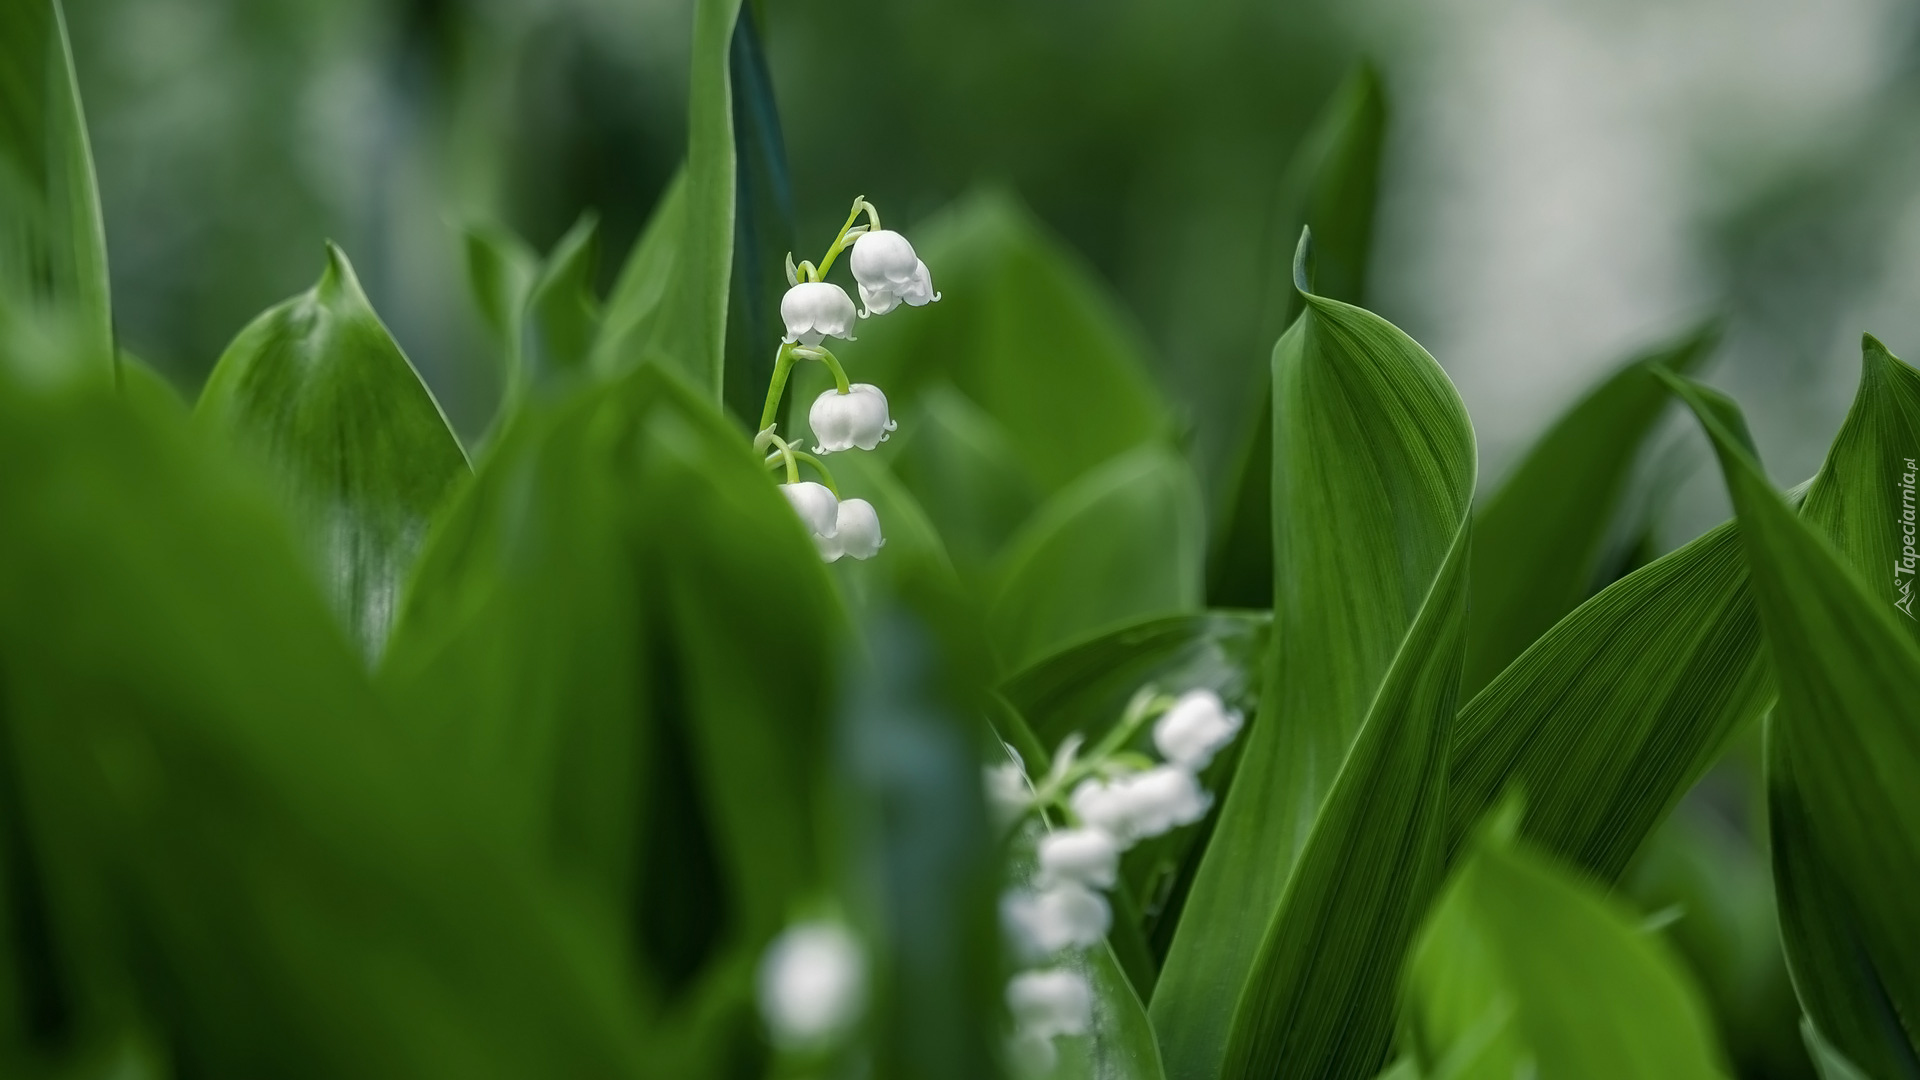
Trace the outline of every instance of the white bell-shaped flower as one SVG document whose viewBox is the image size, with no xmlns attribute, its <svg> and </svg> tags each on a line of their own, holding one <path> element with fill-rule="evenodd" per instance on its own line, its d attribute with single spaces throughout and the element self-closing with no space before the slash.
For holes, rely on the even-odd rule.
<svg viewBox="0 0 1920 1080">
<path fill-rule="evenodd" d="M 780 489 L 792 506 L 809 532 L 818 540 L 832 538 L 837 534 L 839 502 L 830 489 L 821 484 L 809 481 L 798 481 L 781 485 Z"/>
<path fill-rule="evenodd" d="M 1033 796 L 1032 787 L 1019 760 L 1009 760 L 983 769 L 986 800 L 989 812 L 996 824 L 1003 827 L 1019 819 L 1031 806 Z"/>
<path fill-rule="evenodd" d="M 872 450 L 898 426 L 889 416 L 888 402 L 883 392 L 873 385 L 855 383 L 843 394 L 837 388 L 827 390 L 817 397 L 809 411 L 809 421 L 817 442 L 814 453 L 844 451 L 856 447 L 863 450 Z"/>
<path fill-rule="evenodd" d="M 1089 982 L 1082 974 L 1061 968 L 1019 973 L 1008 982 L 1006 1001 L 1015 1025 L 1015 1032 L 1009 1048 L 1011 1058 L 1022 1076 L 1035 1077 L 1051 1075 L 1059 1058 L 1052 1041 L 1057 1037 L 1082 1035 L 1091 1030 L 1093 997 Z"/>
<path fill-rule="evenodd" d="M 1082 827 L 1051 832 L 1040 839 L 1037 851 L 1041 882 L 1045 884 L 1071 882 L 1099 889 L 1110 889 L 1116 882 L 1120 848 L 1111 835 L 1098 828 Z"/>
<path fill-rule="evenodd" d="M 1168 761 L 1194 772 L 1205 769 L 1217 752 L 1236 736 L 1243 724 L 1239 713 L 1227 710 L 1218 694 L 1206 688 L 1184 693 L 1155 725 L 1153 736 L 1156 747 Z"/>
<path fill-rule="evenodd" d="M 859 560 L 866 560 L 877 554 L 885 542 L 874 506 L 864 499 L 852 498 L 838 502 L 835 534 L 829 539 L 816 537 L 816 543 L 821 549 L 822 556 L 830 563 L 843 555 Z"/>
<path fill-rule="evenodd" d="M 889 230 L 876 230 L 856 238 L 849 260 L 867 314 L 885 314 L 903 302 L 911 306 L 921 306 L 941 298 L 933 291 L 929 270 L 903 235 Z"/>
<path fill-rule="evenodd" d="M 1037 893 L 1007 895 L 1002 902 L 1002 916 L 1013 938 L 1027 954 L 1036 958 L 1050 955 L 1067 948 L 1089 946 L 1100 942 L 1110 927 L 1111 912 L 1105 897 L 1077 883 L 1068 882 L 1053 885 Z"/>
<path fill-rule="evenodd" d="M 1111 779 L 1089 779 L 1081 782 L 1070 796 L 1070 807 L 1084 824 L 1106 831 L 1124 846 L 1199 820 L 1211 807 L 1211 795 L 1201 788 L 1192 772 L 1177 765 L 1165 765 Z"/>
<path fill-rule="evenodd" d="M 829 1042 L 852 1026 L 865 1008 L 866 968 L 862 946 L 849 930 L 837 922 L 817 921 L 792 925 L 770 944 L 759 966 L 757 982 L 759 1006 L 776 1044 L 788 1047 L 807 1047 Z"/>
<path fill-rule="evenodd" d="M 843 288 L 830 282 L 802 282 L 789 288 L 781 301 L 781 314 L 787 330 L 785 342 L 816 346 L 828 336 L 852 340 L 851 328 L 856 316 L 854 304 Z"/>
</svg>

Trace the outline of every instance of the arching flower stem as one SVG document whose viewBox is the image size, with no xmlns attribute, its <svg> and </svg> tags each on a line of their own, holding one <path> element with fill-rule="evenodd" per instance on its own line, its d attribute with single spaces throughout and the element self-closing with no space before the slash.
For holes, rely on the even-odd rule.
<svg viewBox="0 0 1920 1080">
<path fill-rule="evenodd" d="M 776 423 L 779 403 L 784 391 L 794 360 L 795 345 L 783 343 L 779 348 L 758 428 L 764 433 Z"/>
<path fill-rule="evenodd" d="M 798 462 L 805 461 L 818 474 L 823 485 L 838 499 L 839 492 L 830 472 L 818 458 L 811 454 L 796 449 L 768 428 L 756 436 L 755 449 L 763 449 L 771 445 L 775 451 L 766 457 L 764 464 L 771 467 L 777 464 L 784 464 L 788 484 L 799 481 Z"/>
<path fill-rule="evenodd" d="M 1121 750 L 1147 721 L 1165 712 L 1174 702 L 1173 698 L 1159 693 L 1149 686 L 1138 691 L 1129 702 L 1120 720 L 1098 744 L 1084 754 L 1080 753 L 1080 739 L 1075 735 L 1062 744 L 1047 775 L 1035 783 L 1033 803 L 1036 809 L 1056 808 L 1073 818 L 1065 797 L 1079 781 L 1094 776 L 1113 763 L 1120 762 L 1134 765 L 1151 764 L 1144 756 Z"/>
<path fill-rule="evenodd" d="M 848 218 L 817 268 L 806 267 L 811 276 L 809 280 L 823 280 L 836 259 L 851 241 L 870 229 L 879 229 L 879 220 L 877 210 L 861 196 L 856 198 Z M 868 226 L 856 229 L 855 224 L 864 211 L 870 221 Z"/>
<path fill-rule="evenodd" d="M 847 375 L 833 354 L 822 346 L 798 346 L 793 348 L 793 355 L 799 358 L 819 360 L 825 364 L 835 380 L 839 393 L 846 394 L 850 392 L 851 385 Z"/>
</svg>

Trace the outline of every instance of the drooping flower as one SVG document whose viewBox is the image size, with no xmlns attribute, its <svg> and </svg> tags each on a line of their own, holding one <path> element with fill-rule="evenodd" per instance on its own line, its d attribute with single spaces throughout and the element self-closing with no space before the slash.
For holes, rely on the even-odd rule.
<svg viewBox="0 0 1920 1080">
<path fill-rule="evenodd" d="M 1201 788 L 1192 772 L 1178 765 L 1162 765 L 1154 768 L 1109 779 L 1090 778 L 1077 785 L 1069 800 L 1071 808 L 1084 824 L 1107 831 L 1123 846 L 1199 820 L 1211 806 L 1211 795 Z"/>
<path fill-rule="evenodd" d="M 1016 1062 L 1027 1075 L 1045 1075 L 1053 1070 L 1058 1058 L 1052 1042 L 1056 1037 L 1082 1035 L 1092 1028 L 1092 990 L 1084 975 L 1059 968 L 1019 973 L 1009 981 L 1006 993 L 1007 1005 L 1017 1028 L 1011 1049 Z"/>
<path fill-rule="evenodd" d="M 832 388 L 818 396 L 809 411 L 809 421 L 818 443 L 814 448 L 815 453 L 844 451 L 855 447 L 871 451 L 898 426 L 890 419 L 887 399 L 882 391 L 870 384 L 851 384 L 846 394 Z"/>
<path fill-rule="evenodd" d="M 1099 889 L 1111 888 L 1116 882 L 1120 848 L 1114 838 L 1102 829 L 1083 827 L 1050 832 L 1039 840 L 1037 851 L 1041 883 L 1046 884 L 1071 882 Z"/>
<path fill-rule="evenodd" d="M 876 512 L 871 503 L 863 499 L 853 498 L 839 501 L 836 522 L 836 530 L 833 541 L 837 553 L 827 560 L 832 561 L 843 555 L 859 560 L 871 559 L 885 544 Z"/>
<path fill-rule="evenodd" d="M 903 235 L 889 230 L 876 230 L 856 238 L 849 261 L 866 310 L 863 314 L 884 314 L 903 302 L 911 306 L 921 306 L 941 298 L 933 291 L 929 270 Z"/>
<path fill-rule="evenodd" d="M 1217 752 L 1236 736 L 1242 725 L 1241 715 L 1226 709 L 1218 694 L 1207 688 L 1184 693 L 1155 725 L 1153 736 L 1156 747 L 1168 761 L 1195 772 L 1205 769 Z"/>
<path fill-rule="evenodd" d="M 776 1044 L 785 1047 L 817 1046 L 846 1031 L 859 1017 L 865 1005 L 866 969 L 862 946 L 849 930 L 835 921 L 815 921 L 792 925 L 770 944 L 759 965 L 757 983 L 759 1007 Z"/>
<path fill-rule="evenodd" d="M 1111 912 L 1105 897 L 1076 882 L 1054 884 L 1036 893 L 1015 893 L 1002 898 L 1002 915 L 1014 937 L 1032 957 L 1044 957 L 1070 947 L 1089 946 L 1100 942 L 1111 925 Z"/>
<path fill-rule="evenodd" d="M 855 318 L 855 305 L 842 287 L 829 282 L 802 282 L 789 288 L 781 301 L 781 314 L 787 330 L 785 341 L 816 347 L 828 336 L 852 340 L 851 326 Z"/>
<path fill-rule="evenodd" d="M 839 502 L 831 490 L 819 483 L 808 481 L 798 481 L 781 485 L 780 488 L 811 535 L 818 541 L 835 537 L 838 528 Z"/>
</svg>

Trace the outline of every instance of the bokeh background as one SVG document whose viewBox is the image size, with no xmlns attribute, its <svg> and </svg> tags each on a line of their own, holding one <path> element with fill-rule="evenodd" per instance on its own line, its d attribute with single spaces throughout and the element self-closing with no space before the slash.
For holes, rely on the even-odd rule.
<svg viewBox="0 0 1920 1080">
<path fill-rule="evenodd" d="M 1487 491 L 1559 409 L 1630 353 L 1721 313 L 1728 333 L 1709 377 L 1741 400 L 1775 480 L 1794 484 L 1812 473 L 1853 392 L 1862 330 L 1920 357 L 1920 5 L 1892 0 L 768 0 L 762 11 L 805 248 L 822 246 L 859 193 L 905 231 L 982 185 L 1014 191 L 1111 287 L 1153 348 L 1154 375 L 1184 417 L 1194 463 L 1217 490 L 1271 342 L 1264 317 L 1292 250 L 1293 224 L 1276 220 L 1277 188 L 1294 145 L 1344 74 L 1363 56 L 1382 71 L 1393 109 L 1368 291 L 1371 306 L 1422 341 L 1453 376 L 1476 423 Z M 602 218 L 602 280 L 608 282 L 681 155 L 689 0 L 87 0 L 68 11 L 102 187 L 121 341 L 190 392 L 247 319 L 313 282 L 327 237 L 348 249 L 378 309 L 466 435 L 485 427 L 499 377 L 466 286 L 459 232 L 471 222 L 502 221 L 545 250 L 589 207 Z M 1749 813 L 1752 785 L 1737 754 L 1655 842 L 1634 888 L 1697 964 L 1746 1076 L 1804 1075 Z M 1673 424 L 1656 535 L 1669 548 L 1726 516 L 1717 474 L 1686 425 Z"/>
</svg>

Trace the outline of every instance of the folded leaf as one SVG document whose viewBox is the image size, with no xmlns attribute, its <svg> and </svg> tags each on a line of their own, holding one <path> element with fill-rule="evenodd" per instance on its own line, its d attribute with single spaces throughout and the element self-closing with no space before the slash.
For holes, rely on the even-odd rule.
<svg viewBox="0 0 1920 1080">
<path fill-rule="evenodd" d="M 263 313 L 236 337 L 210 375 L 195 410 L 198 421 L 233 438 L 236 446 L 267 469 L 299 518 L 323 585 L 335 609 L 369 658 L 379 657 L 397 611 L 399 590 L 436 510 L 470 472 L 465 455 L 435 400 L 370 306 L 343 252 L 329 245 L 327 267 L 316 287 Z"/>
<path fill-rule="evenodd" d="M 1709 1015 L 1682 967 L 1660 940 L 1639 928 L 1634 915 L 1548 861 L 1484 834 L 1459 865 L 1431 915 L 1408 965 L 1407 1025 L 1432 1078 L 1500 1080 L 1526 1075 L 1583 1080 L 1707 1080 L 1724 1075 Z"/>
<path fill-rule="evenodd" d="M 1780 698 L 1767 732 L 1770 827 L 1783 938 L 1796 990 L 1814 1023 L 1845 1056 L 1875 1076 L 1920 1076 L 1915 1034 L 1920 1016 L 1920 927 L 1902 883 L 1920 879 L 1920 708 L 1911 691 L 1920 681 L 1920 651 L 1898 602 L 1900 575 L 1893 560 L 1857 572 L 1841 552 L 1863 550 L 1870 541 L 1850 539 L 1856 523 L 1903 537 L 1910 479 L 1901 442 L 1911 433 L 1885 421 L 1906 418 L 1919 378 L 1868 338 L 1861 398 L 1807 498 L 1807 521 L 1796 516 L 1760 471 L 1736 407 L 1721 395 L 1677 377 L 1671 381 L 1711 437 L 1739 517 L 1760 617 L 1780 683 Z M 1893 469 L 1860 457 L 1869 449 L 1895 458 Z M 1884 507 L 1877 523 L 1857 510 L 1864 501 Z M 1822 534 L 1819 522 L 1848 538 L 1844 550 Z"/>
<path fill-rule="evenodd" d="M 1505 482 L 1476 512 L 1476 538 L 1472 582 L 1473 624 L 1462 692 L 1475 694 L 1535 640 L 1591 593 L 1611 532 L 1626 500 L 1631 473 L 1644 441 L 1669 402 L 1667 389 L 1651 370 L 1656 364 L 1683 373 L 1698 367 L 1718 343 L 1718 326 L 1712 323 L 1632 361 L 1586 395 L 1548 429 Z"/>
<path fill-rule="evenodd" d="M 744 4 L 737 21 L 729 51 L 737 189 L 733 235 L 734 250 L 727 317 L 724 404 L 734 415 L 753 422 L 760 416 L 779 344 L 786 331 L 778 309 L 787 287 L 783 262 L 795 245 L 793 195 L 771 75 L 766 60 L 756 5 Z"/>
<path fill-rule="evenodd" d="M 1246 1075 L 1372 1076 L 1384 1062 L 1399 945 L 1417 926 L 1438 861 L 1445 770 L 1464 631 L 1467 524 L 1475 464 L 1472 432 L 1457 394 L 1432 358 L 1406 335 L 1369 312 L 1310 293 L 1303 235 L 1295 278 L 1308 306 L 1274 352 L 1275 621 L 1261 704 L 1150 1005 L 1172 1076 L 1181 1080 Z"/>
</svg>

